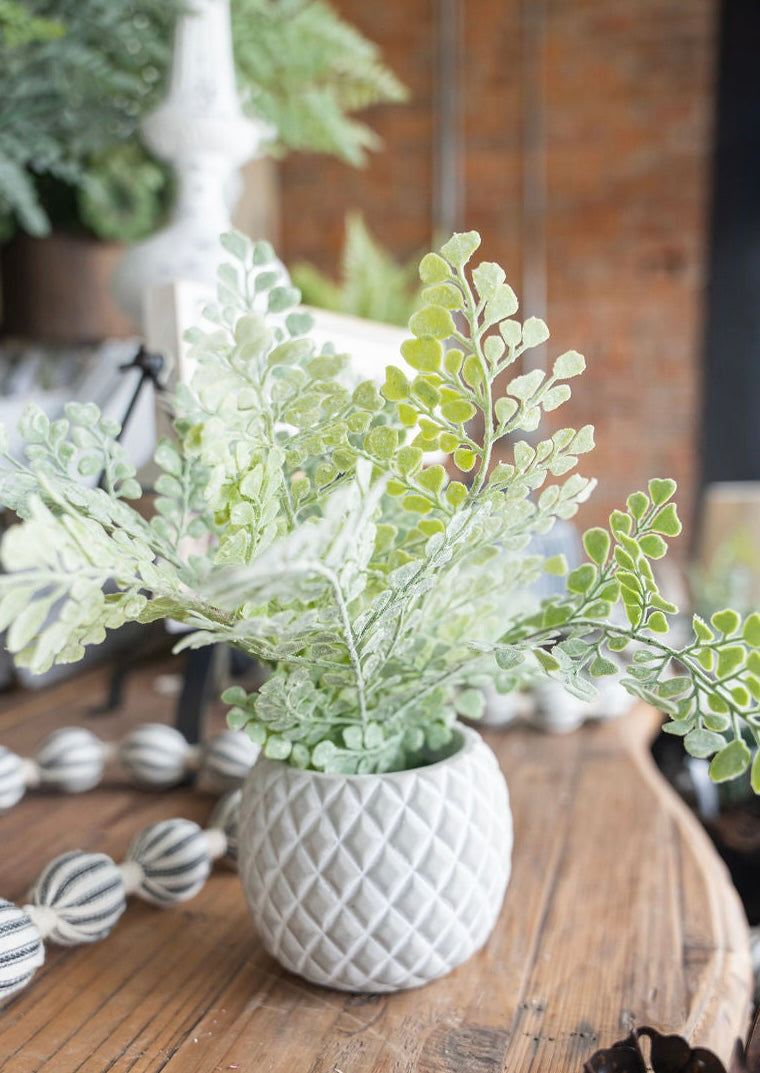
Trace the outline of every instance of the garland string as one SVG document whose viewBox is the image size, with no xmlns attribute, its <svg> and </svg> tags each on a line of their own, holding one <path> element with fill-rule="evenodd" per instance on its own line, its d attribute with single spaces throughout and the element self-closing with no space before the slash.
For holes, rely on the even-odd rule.
<svg viewBox="0 0 760 1073">
<path fill-rule="evenodd" d="M 0 745 L 0 811 L 5 811 L 19 802 L 28 789 L 40 788 L 69 793 L 80 793 L 91 789 L 99 784 L 109 763 L 116 762 L 133 784 L 147 788 L 163 789 L 178 785 L 191 776 L 214 793 L 223 793 L 239 785 L 258 754 L 258 748 L 243 732 L 228 730 L 221 731 L 201 746 L 191 746 L 179 731 L 167 724 L 147 723 L 138 727 L 117 743 L 103 742 L 87 729 L 75 727 L 61 728 L 47 737 L 31 757 L 23 757 Z"/>
<path fill-rule="evenodd" d="M 70 793 L 83 792 L 99 784 L 108 761 L 117 760 L 135 784 L 162 789 L 183 782 L 191 772 L 215 791 L 224 794 L 214 808 L 205 829 L 188 819 L 174 818 L 153 823 L 138 833 L 128 845 L 124 861 L 118 865 L 108 854 L 74 850 L 65 852 L 47 864 L 35 881 L 22 907 L 0 897 L 0 1004 L 28 985 L 45 958 L 45 942 L 67 946 L 98 941 L 109 935 L 126 908 L 127 898 L 132 894 L 158 907 L 169 907 L 194 897 L 204 885 L 216 860 L 225 859 L 234 865 L 237 859 L 240 786 L 259 750 L 240 732 L 223 731 L 201 746 L 190 746 L 176 729 L 162 724 L 146 724 L 129 733 L 120 744 L 107 744 L 82 728 L 64 728 L 47 737 L 31 758 L 21 757 L 0 745 L 0 809 L 10 809 L 34 786 Z"/>
</svg>

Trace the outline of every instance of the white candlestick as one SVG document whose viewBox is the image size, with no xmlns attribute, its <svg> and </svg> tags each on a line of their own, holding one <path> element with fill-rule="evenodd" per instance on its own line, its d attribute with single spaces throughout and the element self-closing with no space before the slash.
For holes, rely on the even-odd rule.
<svg viewBox="0 0 760 1073">
<path fill-rule="evenodd" d="M 236 90 L 230 23 L 229 0 L 193 0 L 193 7 L 178 18 L 170 83 L 165 101 L 142 122 L 145 143 L 161 158 L 171 163 L 176 171 L 178 192 L 170 223 L 150 238 L 132 247 L 121 261 L 114 276 L 114 291 L 120 304 L 137 325 L 143 326 L 144 302 L 146 291 L 181 279 L 214 285 L 220 252 L 219 235 L 231 226 L 230 215 L 238 194 L 238 167 L 260 153 L 261 146 L 272 133 L 267 123 L 244 116 Z"/>
</svg>

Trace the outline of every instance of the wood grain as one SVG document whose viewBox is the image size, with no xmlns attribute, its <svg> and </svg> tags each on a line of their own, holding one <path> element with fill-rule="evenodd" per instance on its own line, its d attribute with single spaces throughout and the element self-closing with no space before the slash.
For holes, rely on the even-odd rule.
<svg viewBox="0 0 760 1073">
<path fill-rule="evenodd" d="M 508 777 L 515 821 L 513 872 L 501 918 L 486 948 L 448 977 L 422 989 L 390 996 L 348 995 L 313 987 L 284 972 L 264 953 L 253 932 L 236 875 L 219 866 L 196 899 L 172 910 L 157 910 L 134 900 L 110 937 L 89 947 L 52 948 L 30 987 L 0 1011 L 0 1069 L 5 1073 L 218 1073 L 230 1070 L 281 1073 L 578 1073 L 587 1055 L 627 1033 L 632 1023 L 649 1023 L 714 1049 L 727 1063 L 735 1040 L 745 1035 L 751 989 L 746 921 L 726 871 L 699 826 L 664 784 L 648 758 L 653 713 L 642 707 L 621 720 L 557 738 L 516 730 L 487 734 Z M 205 823 L 214 800 L 187 787 L 156 795 L 130 788 L 115 770 L 97 790 L 73 798 L 32 793 L 0 819 L 0 894 L 18 902 L 47 860 L 75 847 L 108 852 L 120 861 L 133 834 L 152 821 L 178 814 Z M 148 667 L 130 678 L 123 712 L 96 719 L 88 711 L 105 693 L 105 671 L 96 671 L 39 693 L 17 693 L 0 701 L 0 743 L 27 756 L 52 728 L 83 724 L 112 741 L 140 721 L 171 721 L 174 703 L 154 689 L 158 668 Z"/>
</svg>

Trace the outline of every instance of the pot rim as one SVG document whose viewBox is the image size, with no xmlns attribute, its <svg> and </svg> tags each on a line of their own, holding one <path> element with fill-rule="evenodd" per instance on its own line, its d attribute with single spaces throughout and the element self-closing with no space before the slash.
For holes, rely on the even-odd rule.
<svg viewBox="0 0 760 1073">
<path fill-rule="evenodd" d="M 291 777 L 316 777 L 322 779 L 335 779 L 355 781 L 382 778 L 386 779 L 391 778 L 413 777 L 420 773 L 432 772 L 453 761 L 457 761 L 469 754 L 480 744 L 485 745 L 482 735 L 473 727 L 464 724 L 457 720 L 451 726 L 454 733 L 460 739 L 457 747 L 442 758 L 431 763 L 412 768 L 382 772 L 354 773 L 327 772 L 309 768 L 305 769 L 290 764 L 285 760 L 270 759 L 262 753 L 252 766 L 251 772 L 260 764 L 273 765 L 280 769 L 285 769 Z"/>
</svg>

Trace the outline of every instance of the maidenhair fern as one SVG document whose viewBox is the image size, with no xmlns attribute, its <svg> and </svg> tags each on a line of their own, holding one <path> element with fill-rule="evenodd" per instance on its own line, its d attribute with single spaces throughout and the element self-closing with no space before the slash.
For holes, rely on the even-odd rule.
<svg viewBox="0 0 760 1073">
<path fill-rule="evenodd" d="M 188 337 L 198 372 L 176 395 L 176 442 L 159 444 L 156 516 L 146 521 L 129 503 L 140 491 L 110 424 L 91 407 L 71 406 L 58 423 L 31 409 L 24 418 L 25 462 L 7 457 L 0 498 L 25 520 L 3 538 L 0 619 L 17 659 L 37 670 L 74 658 L 120 622 L 171 617 L 191 627 L 178 648 L 225 641 L 269 665 L 270 674 L 257 694 L 228 690 L 231 725 L 245 728 L 270 757 L 329 771 L 370 772 L 422 764 L 449 740 L 456 715 L 476 718 L 483 709 L 483 694 L 472 684 L 491 674 L 507 689 L 529 675 L 550 674 L 584 697 L 632 651 L 622 682 L 632 692 L 662 709 L 692 755 L 711 756 L 714 779 L 732 778 L 753 765 L 753 785 L 760 791 L 757 746 L 760 729 L 760 615 L 720 611 L 707 623 L 695 617 L 693 637 L 683 646 L 670 641 L 669 621 L 677 609 L 659 593 L 653 566 L 680 530 L 670 480 L 654 479 L 610 517 L 610 529 L 592 528 L 583 538 L 587 561 L 567 575 L 564 593 L 539 601 L 533 586 L 542 569 L 559 572 L 563 563 L 533 554 L 530 538 L 575 513 L 595 483 L 572 470 L 593 445 L 592 428 L 562 427 L 544 439 L 534 436 L 544 412 L 557 410 L 570 396 L 569 382 L 584 371 L 584 359 L 573 350 L 559 356 L 547 370 L 509 375 L 526 351 L 545 342 L 549 332 L 539 319 L 517 320 L 517 299 L 496 264 L 469 265 L 480 241 L 476 233 L 458 235 L 421 262 L 422 306 L 410 319 L 411 337 L 401 346 L 405 366 L 389 366 L 382 386 L 352 380 L 348 358 L 311 340 L 309 319 L 265 242 L 253 245 L 234 232 L 223 239 L 231 261 L 220 269 L 217 305 Z"/>
</svg>

